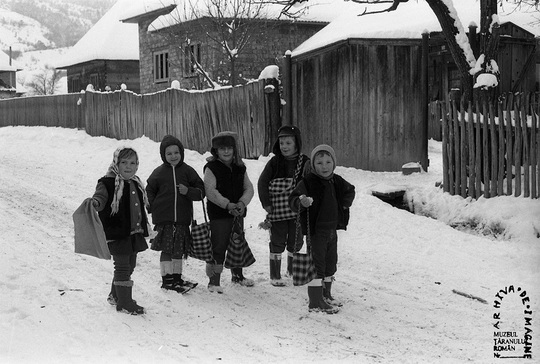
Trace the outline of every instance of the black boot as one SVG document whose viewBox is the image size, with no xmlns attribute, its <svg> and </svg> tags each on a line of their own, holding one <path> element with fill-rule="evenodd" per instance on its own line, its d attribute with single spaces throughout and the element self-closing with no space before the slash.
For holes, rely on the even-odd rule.
<svg viewBox="0 0 540 364">
<path fill-rule="evenodd" d="M 328 314 L 333 314 L 338 312 L 340 308 L 327 304 L 323 298 L 323 286 L 308 286 L 309 308 L 309 312 L 324 312 Z"/>
<path fill-rule="evenodd" d="M 181 293 L 185 293 L 190 290 L 194 288 L 198 285 L 198 283 L 185 280 L 183 280 L 181 274 L 173 274 L 173 285 L 175 289 L 176 290 Z M 184 290 L 181 292 L 179 291 Z"/>
<path fill-rule="evenodd" d="M 234 283 L 242 285 L 242 286 L 251 287 L 254 285 L 254 281 L 243 276 L 243 272 L 242 268 L 231 268 L 231 272 L 232 276 L 231 281 Z"/>
<path fill-rule="evenodd" d="M 223 270 L 223 265 L 210 263 L 206 263 L 206 273 L 209 278 L 208 290 L 211 292 L 215 292 L 221 294 L 223 293 L 223 289 L 220 284 L 221 273 Z"/>
<path fill-rule="evenodd" d="M 277 253 L 270 253 L 270 258 L 269 262 L 270 274 L 271 283 L 273 286 L 280 287 L 286 286 L 286 284 L 281 278 L 281 254 Z"/>
<path fill-rule="evenodd" d="M 290 278 L 291 277 L 294 275 L 292 274 L 293 258 L 292 253 L 288 252 L 287 257 L 287 274 Z"/>
<path fill-rule="evenodd" d="M 118 301 L 116 307 L 116 311 L 128 313 L 133 315 L 137 315 L 144 314 L 145 312 L 144 308 L 136 304 L 132 298 L 133 281 L 114 281 L 115 289 L 118 297 Z"/>
<path fill-rule="evenodd" d="M 117 300 L 118 300 L 115 288 L 114 281 L 111 284 L 111 290 L 107 298 L 107 302 L 112 305 L 114 306 L 117 304 Z"/>
<path fill-rule="evenodd" d="M 328 304 L 340 307 L 344 306 L 343 305 L 343 303 L 333 298 L 332 294 L 331 293 L 332 282 L 333 278 L 329 281 L 324 281 L 323 292 L 323 296 L 325 300 Z"/>
</svg>

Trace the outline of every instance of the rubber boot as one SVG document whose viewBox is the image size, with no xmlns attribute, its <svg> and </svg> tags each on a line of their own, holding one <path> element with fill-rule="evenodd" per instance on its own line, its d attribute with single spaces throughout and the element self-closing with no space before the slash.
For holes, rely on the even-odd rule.
<svg viewBox="0 0 540 364">
<path fill-rule="evenodd" d="M 132 296 L 133 281 L 129 280 L 130 281 L 114 281 L 115 289 L 118 297 L 118 301 L 116 306 L 116 310 L 120 312 L 124 312 L 133 315 L 137 315 L 144 314 L 145 312 L 144 308 L 138 305 L 133 301 Z"/>
<path fill-rule="evenodd" d="M 331 305 L 341 307 L 343 306 L 343 303 L 333 298 L 332 293 L 331 295 L 331 290 L 333 279 L 333 277 L 325 277 L 323 283 L 323 296 L 326 302 Z"/>
<path fill-rule="evenodd" d="M 107 298 L 107 302 L 112 305 L 114 306 L 117 304 L 117 300 L 118 300 L 114 283 L 114 280 L 111 284 L 111 290 Z"/>
<path fill-rule="evenodd" d="M 211 292 L 215 292 L 221 294 L 223 293 L 223 289 L 220 284 L 221 273 L 223 270 L 223 265 L 214 264 L 210 263 L 206 263 L 206 273 L 209 278 L 208 290 Z"/>
<path fill-rule="evenodd" d="M 292 252 L 288 252 L 287 255 L 287 274 L 290 278 L 291 277 L 293 276 L 292 272 L 293 260 L 293 254 Z"/>
<path fill-rule="evenodd" d="M 324 312 L 328 314 L 333 314 L 339 312 L 339 308 L 326 303 L 323 297 L 323 287 L 319 285 L 317 286 L 308 286 L 309 308 L 309 312 Z"/>
<path fill-rule="evenodd" d="M 243 269 L 241 268 L 231 268 L 231 272 L 232 276 L 231 281 L 234 283 L 247 287 L 251 287 L 254 285 L 254 281 L 243 276 Z"/>
<path fill-rule="evenodd" d="M 175 290 L 174 285 L 174 279 L 172 274 L 167 274 L 163 276 L 162 277 L 162 283 L 161 288 L 167 290 Z"/>
<path fill-rule="evenodd" d="M 270 274 L 271 283 L 273 286 L 280 287 L 286 286 L 286 283 L 282 280 L 280 271 L 281 269 L 281 254 L 277 253 L 270 253 L 270 258 L 269 262 Z"/>
<path fill-rule="evenodd" d="M 174 273 L 173 276 L 173 284 L 175 288 L 175 289 L 179 289 L 179 287 L 183 288 L 185 291 L 190 290 L 194 288 L 199 284 L 195 282 L 191 282 L 183 279 L 181 274 Z"/>
</svg>

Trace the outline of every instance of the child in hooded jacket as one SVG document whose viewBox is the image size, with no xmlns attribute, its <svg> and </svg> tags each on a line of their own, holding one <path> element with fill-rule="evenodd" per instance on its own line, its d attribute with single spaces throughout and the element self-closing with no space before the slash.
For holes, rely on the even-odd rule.
<svg viewBox="0 0 540 364">
<path fill-rule="evenodd" d="M 160 145 L 160 152 L 163 163 L 152 172 L 147 181 L 146 190 L 149 202 L 149 209 L 157 235 L 151 242 L 151 250 L 161 251 L 160 258 L 160 269 L 162 280 L 161 288 L 183 293 L 195 287 L 197 283 L 182 279 L 183 267 L 183 258 L 187 258 L 191 244 L 190 227 L 193 215 L 193 201 L 201 201 L 204 197 L 204 183 L 195 170 L 184 162 L 184 148 L 180 140 L 173 136 L 165 135 Z"/>
<path fill-rule="evenodd" d="M 114 269 L 113 281 L 108 299 L 109 304 L 116 305 L 117 310 L 135 315 L 144 314 L 145 310 L 132 299 L 132 291 L 133 283 L 131 276 L 136 266 L 137 254 L 147 249 L 148 246 L 145 239 L 148 235 L 148 226 L 145 208 L 149 204 L 143 184 L 136 174 L 139 164 L 137 153 L 132 148 L 120 147 L 113 153 L 113 160 L 108 169 L 105 176 L 99 179 L 92 199 L 92 204 L 99 213 L 99 217 L 103 225 L 108 247 L 113 259 Z"/>
<path fill-rule="evenodd" d="M 235 218 L 243 230 L 243 220 L 246 215 L 246 208 L 254 194 L 253 186 L 247 174 L 246 167 L 239 154 L 237 143 L 237 133 L 225 131 L 219 133 L 212 138 L 211 157 L 208 158 L 208 162 L 204 167 L 204 182 L 207 199 L 207 210 L 210 221 L 211 237 L 213 252 L 213 260 L 206 263 L 206 273 L 209 278 L 208 290 L 212 292 L 223 293 L 223 289 L 220 284 L 220 277 L 222 272 L 230 237 Z M 243 268 L 231 268 L 232 282 L 238 284 L 249 287 L 254 285 L 254 281 L 243 276 Z"/>
<path fill-rule="evenodd" d="M 309 170 L 309 158 L 301 152 L 302 143 L 300 130 L 294 126 L 282 126 L 278 131 L 278 137 L 273 147 L 274 156 L 267 163 L 258 180 L 258 193 L 261 204 L 267 213 L 267 221 L 270 222 L 269 263 L 271 284 L 275 286 L 286 286 L 281 277 L 281 262 L 282 254 L 287 248 L 287 273 L 292 276 L 292 261 L 293 253 L 301 249 L 303 242 L 301 234 L 297 237 L 295 220 L 298 213 L 291 210 L 288 203 L 288 197 L 303 177 Z"/>
<path fill-rule="evenodd" d="M 337 230 L 341 229 L 345 230 L 349 221 L 349 209 L 355 197 L 355 187 L 334 172 L 336 165 L 336 157 L 334 149 L 328 145 L 322 144 L 313 149 L 311 156 L 311 171 L 298 185 L 289 197 L 289 203 L 293 211 L 301 212 L 301 218 L 302 230 L 305 236 L 309 231 L 312 255 L 317 274 L 317 278 L 308 283 L 309 309 L 331 313 L 338 312 L 341 305 L 331 294 L 331 288 L 337 268 L 338 255 L 337 250 Z"/>
</svg>

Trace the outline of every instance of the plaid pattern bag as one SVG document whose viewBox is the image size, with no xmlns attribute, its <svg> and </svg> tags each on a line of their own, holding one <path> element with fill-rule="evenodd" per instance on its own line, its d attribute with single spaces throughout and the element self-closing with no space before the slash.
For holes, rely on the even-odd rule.
<svg viewBox="0 0 540 364">
<path fill-rule="evenodd" d="M 189 252 L 189 256 L 206 262 L 208 261 L 212 261 L 213 259 L 212 245 L 210 235 L 210 225 L 207 219 L 206 210 L 204 204 L 204 199 L 202 201 L 205 223 L 197 224 L 196 220 L 192 220 L 191 231 L 192 242 L 191 247 Z"/>
<path fill-rule="evenodd" d="M 301 253 L 297 252 L 293 253 L 292 271 L 293 281 L 293 286 L 299 286 L 304 285 L 308 283 L 317 277 L 317 274 L 313 260 L 311 250 L 309 224 L 309 211 L 306 211 L 307 222 L 308 230 L 306 237 L 306 243 L 307 253 Z M 300 221 L 300 214 L 298 214 L 296 220 L 296 236 L 298 239 L 298 235 L 301 230 Z"/>
<path fill-rule="evenodd" d="M 294 176 L 293 178 L 277 178 L 270 181 L 269 186 L 269 192 L 272 205 L 272 212 L 266 217 L 270 222 L 288 220 L 295 218 L 297 214 L 291 210 L 288 201 L 289 196 L 296 186 L 296 182 L 301 172 L 303 159 L 303 155 L 299 155 L 298 161 Z"/>
<path fill-rule="evenodd" d="M 225 268 L 243 268 L 248 267 L 256 261 L 246 240 L 244 232 L 240 225 L 239 218 L 235 217 L 233 221 L 233 227 L 230 238 L 229 244 L 228 246 L 224 263 Z"/>
</svg>

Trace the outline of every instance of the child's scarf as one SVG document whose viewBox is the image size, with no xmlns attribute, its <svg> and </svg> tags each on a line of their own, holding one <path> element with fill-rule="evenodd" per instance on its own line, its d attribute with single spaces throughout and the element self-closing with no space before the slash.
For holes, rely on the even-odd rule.
<svg viewBox="0 0 540 364">
<path fill-rule="evenodd" d="M 123 194 L 124 184 L 124 179 L 121 175 L 118 168 L 118 164 L 119 162 L 118 157 L 119 153 L 126 147 L 120 147 L 113 153 L 113 161 L 110 165 L 107 171 L 107 175 L 115 178 L 115 186 L 114 193 L 111 205 L 112 211 L 111 216 L 117 213 L 119 209 L 119 204 Z M 142 193 L 144 202 L 144 206 L 148 208 L 149 206 L 148 198 L 143 184 L 139 177 L 134 175 L 129 179 L 136 183 L 139 189 Z"/>
</svg>

